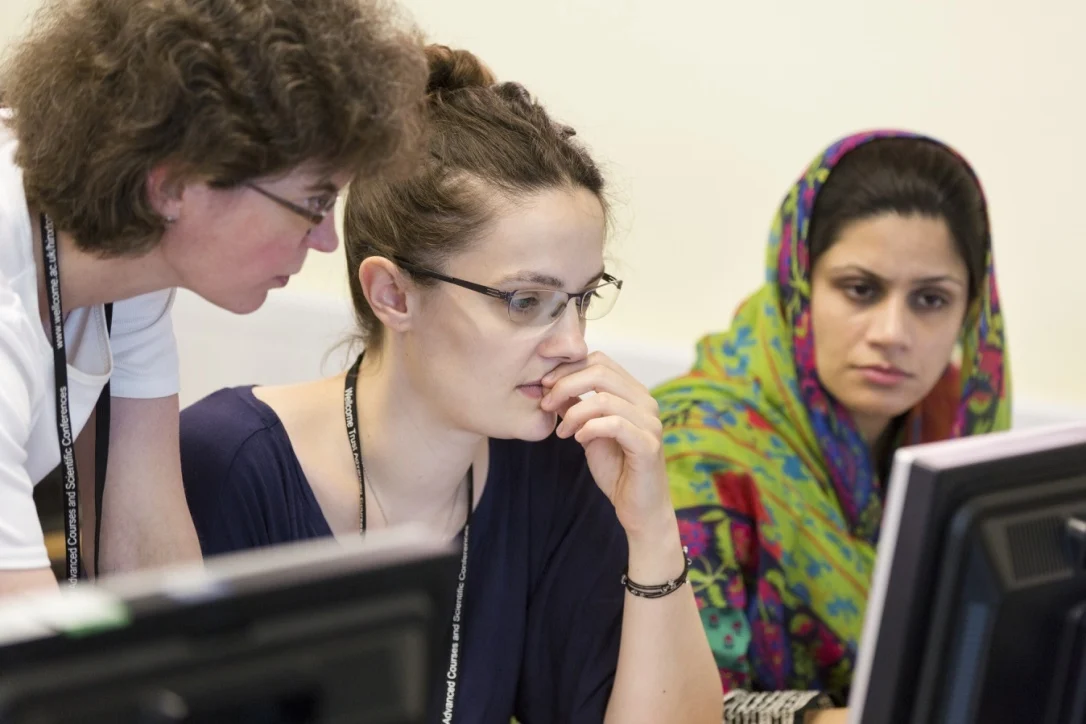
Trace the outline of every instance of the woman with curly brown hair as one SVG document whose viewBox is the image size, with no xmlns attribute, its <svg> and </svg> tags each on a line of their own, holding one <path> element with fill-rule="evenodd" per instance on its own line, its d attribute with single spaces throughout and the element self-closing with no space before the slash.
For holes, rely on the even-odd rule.
<svg viewBox="0 0 1086 724">
<path fill-rule="evenodd" d="M 332 251 L 338 242 L 331 213 L 340 190 L 352 176 L 377 177 L 403 166 L 418 136 L 426 74 L 423 52 L 415 37 L 382 7 L 357 0 L 300 3 L 289 0 L 48 0 L 3 69 L 4 102 L 9 110 L 0 129 L 0 593 L 53 584 L 32 488 L 59 462 L 65 490 L 66 566 L 70 583 L 84 575 L 84 561 L 99 551 L 103 571 L 123 570 L 199 557 L 200 550 L 182 490 L 178 446 L 177 354 L 169 317 L 174 287 L 188 288 L 216 305 L 240 313 L 251 312 L 300 269 L 308 250 Z M 92 478 L 98 525 L 80 527 L 80 491 Z"/>
</svg>

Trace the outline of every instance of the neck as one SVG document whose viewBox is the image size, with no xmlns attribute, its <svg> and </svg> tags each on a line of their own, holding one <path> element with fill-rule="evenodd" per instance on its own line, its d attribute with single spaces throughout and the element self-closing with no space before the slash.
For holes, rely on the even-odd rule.
<svg viewBox="0 0 1086 724">
<path fill-rule="evenodd" d="M 80 249 L 71 234 L 57 229 L 56 236 L 62 303 L 65 311 L 117 301 L 177 285 L 161 256 L 156 250 L 137 256 L 102 257 Z M 45 262 L 42 251 L 40 214 L 32 210 L 30 217 L 33 236 L 33 254 L 39 270 L 38 277 L 39 302 L 44 318 L 48 319 L 45 303 L 46 295 L 44 276 L 41 272 Z"/>
<path fill-rule="evenodd" d="M 891 420 L 880 416 L 871 416 L 853 413 L 853 419 L 856 426 L 857 430 L 870 449 L 874 452 L 878 448 L 880 441 L 891 427 Z"/>
<path fill-rule="evenodd" d="M 390 519 L 422 518 L 448 510 L 463 493 L 461 487 L 470 468 L 474 465 L 476 480 L 485 480 L 487 461 L 487 437 L 457 429 L 439 415 L 417 392 L 404 371 L 406 366 L 391 358 L 372 354 L 366 356 L 360 369 L 356 389 L 359 417 L 360 443 L 369 484 L 376 491 Z"/>
<path fill-rule="evenodd" d="M 895 449 L 894 444 L 904 420 L 904 415 L 888 420 L 884 420 L 877 424 L 868 420 L 866 426 L 861 419 L 857 419 L 858 428 L 867 443 L 872 459 L 880 477 L 885 478 L 889 473 L 889 469 Z"/>
</svg>

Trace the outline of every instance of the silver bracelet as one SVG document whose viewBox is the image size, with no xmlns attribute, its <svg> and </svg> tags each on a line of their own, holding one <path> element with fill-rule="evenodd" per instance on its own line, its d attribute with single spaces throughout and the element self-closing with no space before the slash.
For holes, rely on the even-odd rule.
<svg viewBox="0 0 1086 724">
<path fill-rule="evenodd" d="M 724 724 L 803 724 L 807 712 L 830 708 L 833 704 L 829 697 L 821 691 L 792 691 L 752 692 L 744 690 L 733 690 L 724 695 Z"/>
<path fill-rule="evenodd" d="M 683 546 L 682 550 L 684 562 L 684 569 L 678 577 L 666 581 L 662 584 L 656 585 L 646 585 L 636 583 L 629 579 L 626 571 L 622 574 L 621 582 L 629 593 L 642 598 L 661 598 L 670 594 L 686 583 L 692 561 L 688 556 L 688 546 Z"/>
</svg>

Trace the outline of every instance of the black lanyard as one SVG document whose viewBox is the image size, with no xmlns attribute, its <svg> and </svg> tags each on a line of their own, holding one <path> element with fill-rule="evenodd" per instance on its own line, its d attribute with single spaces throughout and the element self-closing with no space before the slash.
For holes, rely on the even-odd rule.
<svg viewBox="0 0 1086 724">
<path fill-rule="evenodd" d="M 57 428 L 60 449 L 65 507 L 66 578 L 69 585 L 74 585 L 85 575 L 80 551 L 79 490 L 74 451 L 74 439 L 70 416 L 69 395 L 58 256 L 55 230 L 52 220 L 45 214 L 41 214 L 41 231 L 47 303 L 52 333 L 51 338 L 54 354 L 54 371 L 56 391 L 56 406 Z"/>
<path fill-rule="evenodd" d="M 462 551 L 453 614 L 449 661 L 445 679 L 445 692 L 443 712 L 441 719 L 442 724 L 450 724 L 453 720 L 463 641 L 465 637 L 463 609 L 468 562 L 470 525 L 474 505 L 473 470 L 468 468 L 468 512 L 462 535 Z M 358 372 L 363 358 L 361 354 L 346 374 L 344 393 L 344 414 L 348 440 L 350 444 L 359 481 L 360 512 L 359 529 L 363 536 L 366 530 L 366 498 L 363 465 L 357 430 L 358 408 L 355 390 Z"/>
</svg>

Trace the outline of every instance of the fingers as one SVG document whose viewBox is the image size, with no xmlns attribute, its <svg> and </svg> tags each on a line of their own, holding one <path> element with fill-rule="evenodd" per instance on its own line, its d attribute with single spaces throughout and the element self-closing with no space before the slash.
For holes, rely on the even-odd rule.
<svg viewBox="0 0 1086 724">
<path fill-rule="evenodd" d="M 560 419 L 564 419 L 567 415 L 570 409 L 582 402 L 581 397 L 571 397 L 559 403 L 555 411 Z"/>
<path fill-rule="evenodd" d="M 620 365 L 603 353 L 596 351 L 589 354 L 585 359 L 560 365 L 545 376 L 542 382 L 545 386 L 551 386 L 559 380 L 576 372 L 595 366 L 602 366 L 611 369 L 620 375 L 626 378 L 632 383 L 639 384 L 637 380 Z"/>
<path fill-rule="evenodd" d="M 590 419 L 583 424 L 573 437 L 584 447 L 596 439 L 612 439 L 620 445 L 631 462 L 637 467 L 646 463 L 651 465 L 656 463 L 661 454 L 662 446 L 660 439 L 635 425 L 631 421 L 616 415 Z"/>
<path fill-rule="evenodd" d="M 549 388 L 541 403 L 543 410 L 560 410 L 570 400 L 592 393 L 607 393 L 627 401 L 653 417 L 658 415 L 658 405 L 647 389 L 624 370 L 603 354 L 593 353 L 589 360 L 562 366 L 542 379 L 544 387 Z"/>
<path fill-rule="evenodd" d="M 563 438 L 573 436 L 590 420 L 612 416 L 621 417 L 640 429 L 655 437 L 662 436 L 662 426 L 657 416 L 634 404 L 609 392 L 601 392 L 584 399 L 577 400 L 566 411 L 557 429 L 558 436 Z"/>
</svg>

